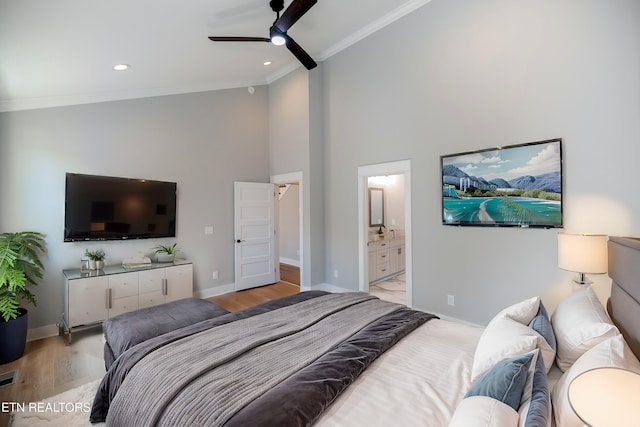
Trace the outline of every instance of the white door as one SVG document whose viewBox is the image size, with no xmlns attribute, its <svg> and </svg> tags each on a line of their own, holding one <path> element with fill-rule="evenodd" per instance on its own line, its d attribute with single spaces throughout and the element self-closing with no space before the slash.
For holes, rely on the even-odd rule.
<svg viewBox="0 0 640 427">
<path fill-rule="evenodd" d="M 234 182 L 235 228 L 235 290 L 247 289 L 277 282 L 279 278 L 279 272 L 276 263 L 277 257 L 276 232 L 275 227 L 277 215 L 277 201 L 275 184 Z"/>
</svg>

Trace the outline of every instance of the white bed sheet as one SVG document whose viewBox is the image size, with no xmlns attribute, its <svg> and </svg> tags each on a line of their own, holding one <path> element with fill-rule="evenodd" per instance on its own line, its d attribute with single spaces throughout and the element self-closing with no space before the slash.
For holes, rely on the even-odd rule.
<svg viewBox="0 0 640 427">
<path fill-rule="evenodd" d="M 316 425 L 324 427 L 381 426 L 403 426 L 418 425 L 434 427 L 447 426 L 457 406 L 470 386 L 470 379 L 475 349 L 481 334 L 484 329 L 450 321 L 433 319 L 420 327 L 378 358 L 323 414 Z"/>
</svg>

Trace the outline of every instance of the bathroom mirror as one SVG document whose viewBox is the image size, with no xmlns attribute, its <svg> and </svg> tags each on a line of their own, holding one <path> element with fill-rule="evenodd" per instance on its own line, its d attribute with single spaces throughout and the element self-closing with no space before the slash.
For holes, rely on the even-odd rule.
<svg viewBox="0 0 640 427">
<path fill-rule="evenodd" d="M 379 188 L 369 187 L 369 226 L 379 226 L 384 225 L 384 188 Z"/>
</svg>

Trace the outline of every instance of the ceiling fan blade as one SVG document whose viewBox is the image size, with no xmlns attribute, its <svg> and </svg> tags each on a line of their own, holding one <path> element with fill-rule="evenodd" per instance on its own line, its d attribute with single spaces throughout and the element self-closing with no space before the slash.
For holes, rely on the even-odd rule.
<svg viewBox="0 0 640 427">
<path fill-rule="evenodd" d="M 210 36 L 209 39 L 213 41 L 222 42 L 270 42 L 270 38 L 260 37 L 245 37 L 223 36 Z"/>
<path fill-rule="evenodd" d="M 290 5 L 276 21 L 274 25 L 283 32 L 285 32 L 294 24 L 306 13 L 310 10 L 309 9 L 317 3 L 317 0 L 294 0 Z"/>
<path fill-rule="evenodd" d="M 311 70 L 317 66 L 317 64 L 306 51 L 289 36 L 287 34 L 285 38 L 287 47 L 296 58 L 304 65 L 307 70 Z"/>
</svg>

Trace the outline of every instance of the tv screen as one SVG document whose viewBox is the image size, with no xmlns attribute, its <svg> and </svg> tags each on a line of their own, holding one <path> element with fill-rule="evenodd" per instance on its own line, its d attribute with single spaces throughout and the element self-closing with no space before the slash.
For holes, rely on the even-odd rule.
<svg viewBox="0 0 640 427">
<path fill-rule="evenodd" d="M 66 193 L 64 241 L 111 240 L 175 237 L 176 213 L 176 183 L 169 182 L 66 173 Z"/>
<path fill-rule="evenodd" d="M 468 226 L 504 226 L 558 228 L 563 226 L 562 191 L 562 160 L 561 139 L 548 140 L 441 156 L 442 196 L 442 221 L 443 225 Z"/>
</svg>

